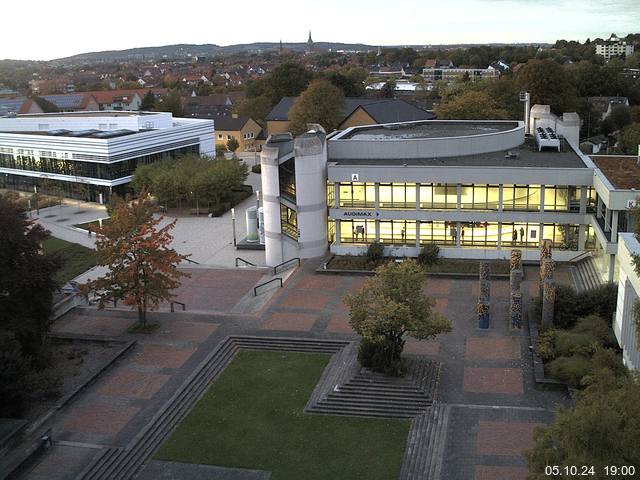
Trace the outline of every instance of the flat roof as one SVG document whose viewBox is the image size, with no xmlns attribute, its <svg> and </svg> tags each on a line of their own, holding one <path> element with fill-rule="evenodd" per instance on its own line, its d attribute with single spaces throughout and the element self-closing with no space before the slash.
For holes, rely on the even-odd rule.
<svg viewBox="0 0 640 480">
<path fill-rule="evenodd" d="M 590 157 L 605 176 L 614 187 L 616 189 L 640 189 L 640 168 L 637 164 L 638 156 L 593 155 Z"/>
<path fill-rule="evenodd" d="M 92 129 L 73 131 L 62 129 L 46 131 L 0 131 L 0 134 L 23 135 L 33 135 L 59 137 L 80 138 L 108 139 L 120 137 L 143 132 L 150 131 L 150 129 L 142 129 L 138 131 L 126 130 L 127 129 L 109 130 L 102 130 Z"/>
<path fill-rule="evenodd" d="M 529 167 L 538 168 L 588 168 L 577 153 L 573 149 L 566 140 L 562 140 L 560 153 L 556 150 L 548 150 L 538 151 L 534 138 L 528 137 L 523 144 L 518 147 L 507 150 L 471 155 L 436 158 L 410 158 L 406 159 L 400 158 L 386 159 L 351 159 L 329 158 L 328 161 L 338 165 L 381 166 L 426 166 L 430 167 L 443 166 L 478 167 L 512 167 L 525 168 Z"/>
<path fill-rule="evenodd" d="M 28 118 L 51 117 L 128 117 L 152 115 L 157 115 L 165 112 L 128 111 L 123 111 L 90 111 L 68 112 L 36 113 L 38 114 L 21 114 L 13 118 Z"/>
<path fill-rule="evenodd" d="M 412 124 L 395 124 L 368 126 L 357 127 L 336 139 L 338 141 L 344 139 L 354 140 L 373 141 L 431 138 L 442 138 L 481 135 L 509 131 L 518 127 L 518 123 L 509 121 L 495 122 L 468 121 L 468 122 L 438 120 L 434 121 L 417 122 Z"/>
</svg>

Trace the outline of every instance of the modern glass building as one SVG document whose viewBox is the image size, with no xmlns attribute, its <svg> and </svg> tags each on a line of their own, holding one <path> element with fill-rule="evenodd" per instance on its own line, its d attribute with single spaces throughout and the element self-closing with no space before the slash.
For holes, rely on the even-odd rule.
<svg viewBox="0 0 640 480">
<path fill-rule="evenodd" d="M 532 117 L 527 135 L 523 121 L 426 121 L 355 127 L 327 135 L 318 130 L 294 139 L 289 135 L 274 135 L 267 141 L 262 158 L 267 263 L 274 265 L 289 258 L 318 256 L 330 251 L 336 254 L 362 254 L 373 241 L 383 243 L 388 256 L 416 256 L 422 246 L 432 242 L 439 245 L 443 256 L 458 258 L 507 258 L 512 247 L 522 249 L 524 260 L 537 261 L 540 239 L 553 240 L 556 260 L 569 261 L 584 258 L 585 252 L 597 252 L 603 279 L 613 278 L 615 267 L 614 257 L 617 232 L 629 229 L 626 207 L 619 206 L 617 198 L 635 199 L 633 191 L 618 192 L 591 158 L 582 154 L 573 142 L 579 123 L 564 124 L 562 119 L 545 114 L 544 118 Z"/>
<path fill-rule="evenodd" d="M 107 202 L 112 193 L 125 194 L 129 189 L 129 183 L 137 166 L 189 153 L 214 156 L 214 126 L 211 120 L 172 118 L 171 113 L 157 112 L 101 112 L 88 112 L 22 115 L 0 118 L 0 187 L 42 193 L 62 192 L 65 196 L 88 199 L 92 201 Z"/>
</svg>

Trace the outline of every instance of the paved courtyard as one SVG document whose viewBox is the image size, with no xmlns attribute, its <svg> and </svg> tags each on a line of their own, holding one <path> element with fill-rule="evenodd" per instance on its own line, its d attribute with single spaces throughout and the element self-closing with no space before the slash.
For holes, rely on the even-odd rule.
<svg viewBox="0 0 640 480">
<path fill-rule="evenodd" d="M 348 323 L 348 312 L 342 301 L 343 295 L 361 287 L 367 277 L 318 275 L 314 271 L 319 262 L 308 261 L 288 278 L 284 288 L 273 291 L 253 313 L 238 314 L 238 306 L 249 299 L 254 285 L 264 273 L 254 270 L 216 270 L 197 272 L 178 292 L 188 305 L 187 311 L 172 314 L 166 311 L 150 315 L 161 325 L 155 333 L 148 335 L 127 333 L 127 328 L 135 322 L 135 314 L 118 308 L 100 311 L 90 308 L 79 308 L 57 321 L 53 329 L 60 332 L 99 335 L 138 340 L 134 349 L 103 375 L 51 422 L 57 444 L 24 478 L 37 479 L 71 479 L 90 462 L 100 446 L 126 446 L 215 346 L 230 334 L 338 339 L 355 339 Z M 452 332 L 430 341 L 407 340 L 405 352 L 442 362 L 438 400 L 452 406 L 443 453 L 444 464 L 441 478 L 446 480 L 525 479 L 526 465 L 522 452 L 532 445 L 533 427 L 553 421 L 553 408 L 568 401 L 563 392 L 538 389 L 533 380 L 528 340 L 524 331 L 511 331 L 507 326 L 508 280 L 493 280 L 491 295 L 491 329 L 484 331 L 478 330 L 474 312 L 477 289 L 476 279 L 428 278 L 424 291 L 435 300 L 435 309 L 452 320 L 454 327 Z M 533 294 L 537 290 L 536 269 L 528 269 L 523 287 L 526 293 Z M 68 462 L 69 468 L 59 468 L 60 462 Z"/>
</svg>

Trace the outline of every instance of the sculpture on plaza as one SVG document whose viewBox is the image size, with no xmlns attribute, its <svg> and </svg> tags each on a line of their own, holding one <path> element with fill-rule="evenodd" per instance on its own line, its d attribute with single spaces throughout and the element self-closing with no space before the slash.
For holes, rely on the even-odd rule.
<svg viewBox="0 0 640 480">
<path fill-rule="evenodd" d="M 510 261 L 510 310 L 509 308 L 510 323 L 512 328 L 520 328 L 522 320 L 522 303 L 521 284 L 523 277 L 522 254 L 521 250 L 511 250 Z"/>
<path fill-rule="evenodd" d="M 490 263 L 486 261 L 480 262 L 479 273 L 479 295 L 476 309 L 478 316 L 478 328 L 485 329 L 489 328 L 490 312 Z"/>
</svg>

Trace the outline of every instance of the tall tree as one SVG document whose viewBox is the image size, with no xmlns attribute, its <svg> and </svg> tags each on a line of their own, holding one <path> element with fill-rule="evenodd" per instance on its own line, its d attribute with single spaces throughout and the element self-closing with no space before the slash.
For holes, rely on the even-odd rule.
<svg viewBox="0 0 640 480">
<path fill-rule="evenodd" d="M 624 149 L 627 154 L 636 155 L 640 148 L 640 123 L 633 123 L 628 125 L 623 129 L 622 138 L 622 142 Z"/>
<path fill-rule="evenodd" d="M 376 275 L 368 279 L 360 291 L 345 296 L 344 301 L 350 310 L 350 324 L 355 332 L 363 337 L 358 357 L 363 365 L 385 373 L 398 374 L 402 370 L 401 355 L 404 345 L 404 336 L 408 334 L 417 339 L 428 339 L 451 330 L 451 322 L 433 310 L 435 302 L 424 295 L 423 286 L 425 277 L 423 268 L 413 260 L 407 260 L 401 263 L 389 262 L 376 269 Z"/>
<path fill-rule="evenodd" d="M 166 96 L 158 101 L 155 108 L 159 111 L 167 112 L 171 112 L 174 117 L 181 117 L 183 113 L 182 99 L 178 90 L 173 90 Z"/>
<path fill-rule="evenodd" d="M 162 217 L 154 217 L 154 207 L 144 189 L 138 200 L 116 199 L 113 203 L 110 222 L 97 230 L 96 244 L 98 264 L 108 268 L 108 272 L 102 277 L 88 282 L 84 287 L 86 292 L 93 292 L 98 298 L 99 308 L 103 308 L 108 302 L 119 301 L 137 309 L 139 322 L 142 327 L 146 326 L 146 311 L 157 309 L 161 302 L 170 300 L 176 296 L 171 291 L 180 285 L 179 278 L 190 275 L 178 270 L 178 264 L 188 256 L 178 254 L 174 249 L 168 248 L 173 238 L 171 232 L 177 220 L 159 228 Z"/>
<path fill-rule="evenodd" d="M 580 393 L 575 408 L 558 410 L 553 425 L 545 428 L 538 427 L 534 435 L 535 445 L 527 454 L 529 469 L 528 480 L 540 480 L 552 478 L 565 478 L 563 468 L 583 465 L 594 466 L 594 474 L 587 477 L 604 480 L 617 477 L 613 475 L 606 475 L 605 466 L 635 466 L 637 475 L 640 468 L 640 451 L 637 447 L 640 443 L 640 379 L 629 376 L 617 376 L 607 369 L 602 369 L 593 376 L 594 381 L 584 392 Z M 544 470 L 549 466 L 559 466 L 560 470 L 558 475 L 550 475 Z M 628 478 L 635 477 L 632 473 Z"/>
<path fill-rule="evenodd" d="M 233 137 L 227 141 L 227 149 L 231 152 L 235 152 L 239 147 L 239 143 L 237 139 L 234 138 L 236 137 Z"/>
<path fill-rule="evenodd" d="M 510 114 L 503 109 L 484 91 L 469 90 L 441 103 L 436 109 L 436 114 L 439 119 L 475 120 L 508 119 Z"/>
<path fill-rule="evenodd" d="M 19 343 L 23 354 L 38 358 L 50 325 L 49 320 L 52 311 L 53 295 L 57 287 L 53 276 L 59 266 L 57 259 L 41 254 L 41 244 L 50 235 L 43 227 L 28 219 L 17 203 L 0 194 L 0 329 L 11 334 Z"/>
<path fill-rule="evenodd" d="M 549 59 L 543 60 L 530 60 L 518 73 L 516 77 L 517 82 L 521 89 L 530 91 L 532 104 L 543 104 L 550 105 L 552 110 L 558 114 L 571 111 L 576 108 L 577 94 L 573 85 L 571 84 L 569 76 L 563 67 L 553 60 Z"/>
<path fill-rule="evenodd" d="M 291 109 L 289 113 L 290 127 L 291 132 L 295 135 L 302 133 L 306 130 L 307 123 L 318 123 L 328 132 L 334 130 L 338 126 L 343 114 L 344 104 L 344 96 L 341 90 L 326 80 L 314 80 L 303 93 Z"/>
<path fill-rule="evenodd" d="M 142 99 L 140 106 L 140 110 L 145 111 L 150 111 L 154 109 L 156 104 L 156 99 L 154 95 L 151 90 L 148 90 L 147 92 Z"/>
<path fill-rule="evenodd" d="M 395 79 L 391 78 L 389 78 L 384 84 L 379 92 L 379 96 L 385 98 L 394 98 L 395 94 L 395 90 L 397 85 Z"/>
</svg>

